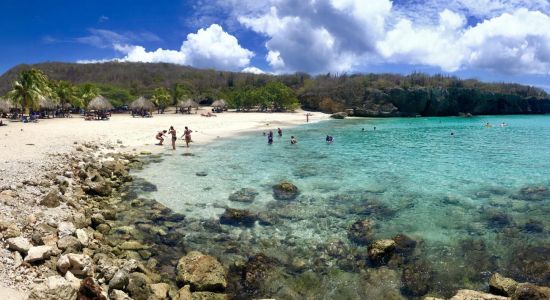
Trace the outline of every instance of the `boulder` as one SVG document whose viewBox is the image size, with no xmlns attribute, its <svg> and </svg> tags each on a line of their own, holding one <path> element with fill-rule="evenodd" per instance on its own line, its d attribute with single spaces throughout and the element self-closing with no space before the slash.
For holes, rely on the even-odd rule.
<svg viewBox="0 0 550 300">
<path fill-rule="evenodd" d="M 371 244 L 368 248 L 368 257 L 371 262 L 375 265 L 382 265 L 387 263 L 393 254 L 395 250 L 396 246 L 396 242 L 393 240 L 386 239 L 388 240 L 378 240 Z"/>
<path fill-rule="evenodd" d="M 75 232 L 77 238 L 80 243 L 85 247 L 89 245 L 89 237 L 85 229 L 77 229 Z"/>
<path fill-rule="evenodd" d="M 49 277 L 42 283 L 36 286 L 31 290 L 29 295 L 28 300 L 49 300 L 72 299 L 76 299 L 77 293 L 77 289 L 68 281 L 64 278 L 57 275 Z"/>
<path fill-rule="evenodd" d="M 154 284 L 150 285 L 152 293 L 152 295 L 158 298 L 159 299 L 168 299 L 169 295 L 170 287 L 170 285 L 166 283 L 156 283 L 158 284 Z"/>
<path fill-rule="evenodd" d="M 226 275 L 226 271 L 219 261 L 215 258 L 211 256 L 203 254 L 197 251 L 192 251 L 179 260 L 177 266 L 177 282 L 184 285 L 189 284 L 194 291 L 221 291 L 225 290 L 227 286 Z"/>
<path fill-rule="evenodd" d="M 69 222 L 60 222 L 58 225 L 58 236 L 60 239 L 67 236 L 71 236 L 75 233 L 76 229 L 76 228 L 73 223 Z"/>
<path fill-rule="evenodd" d="M 136 300 L 147 300 L 152 293 L 150 286 L 151 281 L 145 274 L 137 272 L 129 274 L 129 281 L 128 285 L 127 290 L 132 298 Z"/>
<path fill-rule="evenodd" d="M 248 210 L 240 209 L 227 208 L 220 218 L 220 223 L 223 224 L 235 226 L 241 226 L 250 227 L 254 226 L 255 220 L 256 222 L 257 217 Z"/>
<path fill-rule="evenodd" d="M 86 277 L 81 283 L 80 287 L 77 294 L 78 300 L 107 300 L 107 298 L 102 292 L 102 290 L 98 283 L 96 283 L 94 279 L 90 277 Z"/>
<path fill-rule="evenodd" d="M 62 200 L 62 197 L 57 189 L 53 189 L 41 199 L 39 203 L 44 206 L 48 207 L 49 208 L 53 208 L 59 206 Z"/>
<path fill-rule="evenodd" d="M 83 254 L 79 254 L 70 253 L 61 256 L 58 260 L 56 265 L 57 269 L 61 274 L 66 274 L 69 270 L 73 275 L 89 276 L 93 275 L 94 271 L 93 264 L 93 260 L 87 255 Z"/>
<path fill-rule="evenodd" d="M 101 169 L 101 175 L 105 177 L 110 177 L 114 176 L 124 180 L 129 176 L 128 170 L 122 161 L 118 160 L 114 160 L 110 161 L 105 161 Z"/>
<path fill-rule="evenodd" d="M 285 181 L 282 182 L 273 186 L 273 197 L 277 200 L 281 200 L 288 201 L 293 200 L 297 197 L 299 193 L 299 189 L 296 186 L 289 182 Z"/>
<path fill-rule="evenodd" d="M 21 235 L 21 231 L 17 225 L 16 224 L 10 223 L 11 224 L 6 224 L 4 228 L 3 226 L 3 230 L 1 230 L 3 239 L 7 239 L 17 237 Z"/>
<path fill-rule="evenodd" d="M 109 295 L 109 296 L 111 300 L 131 300 L 133 299 L 129 297 L 129 295 L 124 292 L 120 290 L 115 290 L 117 289 L 111 291 Z"/>
<path fill-rule="evenodd" d="M 99 173 L 95 172 L 91 172 L 87 177 L 84 182 L 84 190 L 87 194 L 92 195 L 103 196 L 107 196 L 111 195 L 112 191 L 112 187 L 110 182 L 102 177 Z"/>
<path fill-rule="evenodd" d="M 96 213 L 91 216 L 91 224 L 93 228 L 95 228 L 100 225 L 105 223 L 106 221 L 104 216 L 100 213 Z"/>
<path fill-rule="evenodd" d="M 57 241 L 57 246 L 58 248 L 67 252 L 78 252 L 82 249 L 82 245 L 78 239 L 76 237 L 72 236 L 65 236 Z"/>
<path fill-rule="evenodd" d="M 174 300 L 192 300 L 192 294 L 190 290 L 190 286 L 188 285 L 186 285 L 180 289 L 177 294 Z"/>
<path fill-rule="evenodd" d="M 229 196 L 229 201 L 240 202 L 249 203 L 253 202 L 255 198 L 258 194 L 258 192 L 253 189 L 249 188 L 243 188 L 233 193 Z"/>
<path fill-rule="evenodd" d="M 36 247 L 31 247 L 28 251 L 27 255 L 24 259 L 25 262 L 32 262 L 41 261 L 49 258 L 52 254 L 53 250 L 51 246 L 34 246 Z"/>
<path fill-rule="evenodd" d="M 350 240 L 359 244 L 367 245 L 373 240 L 374 234 L 373 230 L 374 224 L 373 220 L 366 219 L 362 219 L 364 220 L 359 220 L 352 224 L 348 230 L 348 237 Z"/>
<path fill-rule="evenodd" d="M 140 250 L 144 250 L 149 248 L 149 246 L 144 245 L 137 241 L 126 241 L 119 245 L 120 249 L 125 250 L 130 250 L 135 251 Z"/>
<path fill-rule="evenodd" d="M 452 300 L 509 300 L 511 299 L 507 297 L 490 294 L 477 291 L 463 289 L 458 291 L 456 295 L 449 299 Z"/>
<path fill-rule="evenodd" d="M 118 289 L 122 290 L 126 289 L 127 286 L 129 282 L 129 272 L 123 269 L 121 269 L 117 271 L 116 272 L 109 282 L 109 289 Z"/>
<path fill-rule="evenodd" d="M 518 284 L 515 280 L 508 278 L 504 277 L 498 273 L 494 273 L 489 280 L 489 284 L 490 292 L 494 294 L 505 296 L 512 296 L 514 293 Z"/>
<path fill-rule="evenodd" d="M 32 244 L 26 238 L 22 237 L 14 237 L 16 238 L 11 238 L 7 239 L 8 249 L 15 251 L 17 251 L 23 254 L 26 254 L 32 246 Z"/>
<path fill-rule="evenodd" d="M 512 300 L 541 300 L 546 299 L 544 300 L 550 299 L 550 288 L 546 287 L 537 286 L 532 284 L 525 283 L 518 284 L 512 297 Z"/>
<path fill-rule="evenodd" d="M 225 300 L 229 299 L 227 295 L 225 294 L 216 293 L 210 292 L 196 292 L 192 293 L 192 299 L 195 300 Z"/>
</svg>

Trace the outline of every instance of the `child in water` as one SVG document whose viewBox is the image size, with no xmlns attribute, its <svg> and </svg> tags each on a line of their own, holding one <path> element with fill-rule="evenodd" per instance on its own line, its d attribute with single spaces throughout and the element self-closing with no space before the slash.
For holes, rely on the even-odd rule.
<svg viewBox="0 0 550 300">
<path fill-rule="evenodd" d="M 297 141 L 295 137 L 293 136 L 291 136 L 290 142 L 292 145 L 297 143 Z"/>
<path fill-rule="evenodd" d="M 333 140 L 333 137 L 329 135 L 327 135 L 326 138 L 326 143 L 328 144 L 332 144 Z"/>
</svg>

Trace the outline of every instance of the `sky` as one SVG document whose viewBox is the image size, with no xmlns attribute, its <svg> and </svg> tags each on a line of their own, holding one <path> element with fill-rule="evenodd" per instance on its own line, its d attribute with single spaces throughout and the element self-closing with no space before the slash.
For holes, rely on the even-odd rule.
<svg viewBox="0 0 550 300">
<path fill-rule="evenodd" d="M 439 73 L 496 82 L 515 82 L 532 85 L 550 90 L 550 2 L 546 0 L 265 0 L 201 0 L 197 1 L 167 0 L 150 1 L 140 0 L 26 0 L 2 0 L 0 4 L 0 74 L 16 65 L 52 61 L 87 63 L 113 61 L 164 62 L 223 70 L 275 74 L 301 72 L 313 74 L 338 73 L 395 73 L 408 74 L 412 72 Z"/>
</svg>

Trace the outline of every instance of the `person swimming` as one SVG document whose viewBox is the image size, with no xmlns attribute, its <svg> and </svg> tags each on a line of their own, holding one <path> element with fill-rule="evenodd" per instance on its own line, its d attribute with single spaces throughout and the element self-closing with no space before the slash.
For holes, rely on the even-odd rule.
<svg viewBox="0 0 550 300">
<path fill-rule="evenodd" d="M 282 132 L 281 128 L 278 128 L 277 130 L 279 138 L 280 137 L 282 137 Z"/>
<path fill-rule="evenodd" d="M 486 128 L 489 128 L 493 126 L 488 122 L 484 125 Z"/>
<path fill-rule="evenodd" d="M 326 138 L 326 143 L 328 144 L 332 144 L 333 142 L 333 137 L 329 135 L 327 135 Z"/>
<path fill-rule="evenodd" d="M 297 142 L 296 138 L 293 136 L 292 135 L 290 141 L 291 145 L 293 145 L 297 143 Z"/>
<path fill-rule="evenodd" d="M 508 124 L 504 122 L 503 122 L 498 126 L 503 127 L 509 126 L 508 125 Z"/>
</svg>

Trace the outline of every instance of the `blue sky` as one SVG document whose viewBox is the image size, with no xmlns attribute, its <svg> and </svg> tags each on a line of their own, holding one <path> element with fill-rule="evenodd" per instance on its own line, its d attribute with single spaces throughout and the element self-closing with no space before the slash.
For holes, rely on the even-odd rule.
<svg viewBox="0 0 550 300">
<path fill-rule="evenodd" d="M 164 62 L 235 71 L 282 73 L 303 71 L 313 74 L 330 72 L 335 73 L 378 72 L 407 73 L 414 71 L 449 74 L 488 81 L 505 81 L 536 85 L 550 91 L 550 4 L 545 0 L 300 0 L 228 0 L 190 1 L 174 0 L 152 1 L 137 0 L 97 1 L 53 1 L 25 1 L 4 0 L 0 5 L 0 73 L 18 64 L 57 61 L 86 63 L 117 60 L 122 61 Z"/>
</svg>

